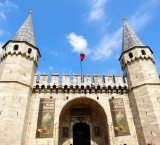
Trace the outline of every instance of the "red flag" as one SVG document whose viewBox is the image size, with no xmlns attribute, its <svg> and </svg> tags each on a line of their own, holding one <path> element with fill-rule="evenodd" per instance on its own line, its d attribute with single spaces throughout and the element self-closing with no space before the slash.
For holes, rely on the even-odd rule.
<svg viewBox="0 0 160 145">
<path fill-rule="evenodd" d="M 83 61 L 85 57 L 85 54 L 81 53 L 80 56 L 81 61 Z"/>
</svg>

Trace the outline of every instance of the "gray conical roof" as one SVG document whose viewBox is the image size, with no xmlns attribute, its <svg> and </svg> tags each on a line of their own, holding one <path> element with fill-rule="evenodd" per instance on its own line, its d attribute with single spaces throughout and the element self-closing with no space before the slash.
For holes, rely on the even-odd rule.
<svg viewBox="0 0 160 145">
<path fill-rule="evenodd" d="M 123 31 L 122 46 L 122 52 L 130 49 L 134 47 L 135 46 L 144 46 L 144 44 L 142 42 L 131 28 L 127 23 L 125 19 L 123 17 L 124 23 L 123 27 Z"/>
<path fill-rule="evenodd" d="M 16 34 L 13 38 L 12 40 L 15 41 L 25 41 L 35 46 L 36 46 L 36 44 L 34 32 L 32 21 L 32 13 L 30 13 L 28 17 L 20 28 Z"/>
</svg>

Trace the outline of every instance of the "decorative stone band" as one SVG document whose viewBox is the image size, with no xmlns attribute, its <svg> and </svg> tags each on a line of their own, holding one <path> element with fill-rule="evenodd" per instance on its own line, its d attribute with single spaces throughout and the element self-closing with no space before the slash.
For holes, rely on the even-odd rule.
<svg viewBox="0 0 160 145">
<path fill-rule="evenodd" d="M 9 51 L 4 53 L 3 54 L 0 59 L 1 59 L 2 62 L 5 58 L 7 58 L 8 55 L 12 55 L 10 56 L 17 55 L 15 56 L 21 55 L 21 56 L 26 58 L 27 59 L 31 59 L 29 60 L 34 62 L 36 66 L 38 66 L 38 62 L 37 58 L 36 58 L 32 55 L 31 54 L 27 54 L 27 52 L 16 51 L 12 50 L 13 51 Z"/>
<path fill-rule="evenodd" d="M 153 57 L 148 55 L 140 55 L 138 56 L 134 56 L 133 58 L 126 60 L 123 62 L 121 62 L 122 69 L 124 70 L 124 68 L 125 68 L 127 64 L 134 63 L 140 60 L 151 60 L 154 64 L 155 62 L 155 61 Z"/>
<path fill-rule="evenodd" d="M 77 93 L 90 94 L 94 93 L 93 94 L 97 93 L 96 94 L 106 93 L 110 93 L 113 94 L 111 93 L 121 94 L 128 93 L 128 88 L 126 84 L 120 85 L 121 86 L 111 85 L 93 85 L 95 84 L 86 85 L 80 84 L 82 85 L 49 85 L 51 84 L 45 85 L 41 85 L 37 84 L 37 85 L 33 87 L 33 92 L 36 93 L 58 93 L 56 94 L 61 93 L 71 93 L 75 94 Z"/>
</svg>

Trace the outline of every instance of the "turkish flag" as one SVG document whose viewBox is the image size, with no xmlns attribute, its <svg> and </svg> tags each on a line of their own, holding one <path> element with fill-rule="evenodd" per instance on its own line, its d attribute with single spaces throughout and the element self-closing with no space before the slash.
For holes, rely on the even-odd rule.
<svg viewBox="0 0 160 145">
<path fill-rule="evenodd" d="M 85 54 L 81 53 L 80 56 L 81 61 L 83 61 L 85 57 Z"/>
</svg>

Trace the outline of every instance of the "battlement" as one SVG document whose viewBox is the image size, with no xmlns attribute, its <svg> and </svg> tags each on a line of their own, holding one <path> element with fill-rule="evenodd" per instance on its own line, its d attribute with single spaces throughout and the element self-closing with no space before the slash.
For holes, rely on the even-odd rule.
<svg viewBox="0 0 160 145">
<path fill-rule="evenodd" d="M 71 90 L 74 92 L 79 91 L 77 92 L 84 90 L 84 92 L 85 92 L 89 91 L 90 93 L 95 91 L 102 92 L 100 93 L 109 91 L 112 92 L 127 92 L 128 85 L 127 84 L 125 80 L 126 80 L 126 78 L 119 75 L 112 75 L 106 74 L 102 75 L 98 74 L 93 74 L 93 76 L 92 76 L 89 74 L 84 74 L 82 79 L 80 74 L 73 74 L 73 76 L 69 74 L 62 74 L 62 78 L 58 73 L 55 73 L 51 75 L 50 83 L 48 74 L 40 74 L 40 78 L 38 81 L 38 76 L 36 73 L 35 78 L 33 90 L 36 92 L 42 91 L 48 91 L 53 90 L 57 92 L 58 92 L 58 90 L 64 91 L 66 90 L 67 92 Z M 63 80 L 61 80 L 62 82 L 60 84 L 60 77 Z"/>
<path fill-rule="evenodd" d="M 59 73 L 55 73 L 51 75 L 51 81 L 49 83 L 49 78 L 50 76 L 47 74 L 40 74 L 40 78 L 38 81 L 38 76 L 36 73 L 35 77 L 36 81 L 35 84 L 39 83 L 41 84 L 45 84 L 47 83 L 52 84 L 56 84 L 56 85 L 60 84 L 64 85 L 65 84 L 86 84 L 84 83 L 91 84 L 113 84 L 117 85 L 126 84 L 126 80 L 125 77 L 123 77 L 119 75 L 114 75 L 106 74 L 102 75 L 98 74 L 93 74 L 93 76 L 90 75 L 92 74 L 84 74 L 82 78 L 80 74 L 72 74 L 74 75 L 66 74 L 62 74 L 62 78 L 61 78 Z M 59 83 L 60 81 L 60 79 L 63 80 L 61 82 L 63 83 Z M 71 79 L 72 78 L 74 79 Z"/>
</svg>

